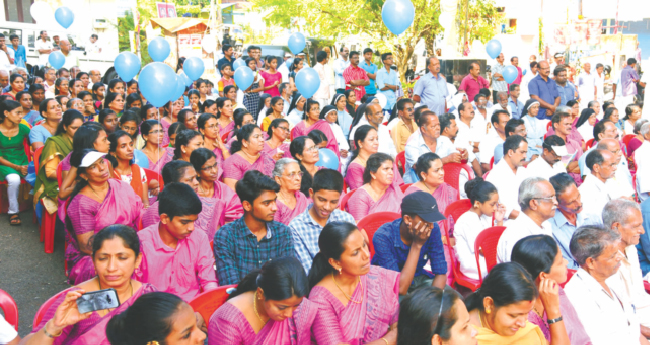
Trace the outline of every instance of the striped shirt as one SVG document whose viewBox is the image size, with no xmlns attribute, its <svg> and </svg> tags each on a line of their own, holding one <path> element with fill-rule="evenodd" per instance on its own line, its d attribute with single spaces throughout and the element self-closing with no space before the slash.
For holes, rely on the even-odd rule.
<svg viewBox="0 0 650 345">
<path fill-rule="evenodd" d="M 368 76 L 366 71 L 358 66 L 351 65 L 346 68 L 343 74 L 346 86 L 346 90 L 353 89 L 355 90 L 357 100 L 361 100 L 361 99 L 366 93 L 365 86 L 358 86 L 354 87 L 350 85 L 350 82 L 354 80 L 369 80 Z"/>
</svg>

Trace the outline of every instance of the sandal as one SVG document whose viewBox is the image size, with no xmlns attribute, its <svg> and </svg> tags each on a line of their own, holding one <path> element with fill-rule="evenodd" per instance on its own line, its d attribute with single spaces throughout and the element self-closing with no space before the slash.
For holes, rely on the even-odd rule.
<svg viewBox="0 0 650 345">
<path fill-rule="evenodd" d="M 11 226 L 19 226 L 21 225 L 21 221 L 19 215 L 17 214 L 12 214 L 14 215 L 10 215 L 9 221 Z"/>
</svg>

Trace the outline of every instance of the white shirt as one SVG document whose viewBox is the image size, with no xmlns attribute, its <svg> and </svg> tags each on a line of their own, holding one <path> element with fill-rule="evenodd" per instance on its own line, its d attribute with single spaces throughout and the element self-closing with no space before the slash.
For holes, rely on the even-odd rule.
<svg viewBox="0 0 650 345">
<path fill-rule="evenodd" d="M 86 45 L 85 48 L 86 53 L 93 54 L 99 54 L 101 49 L 101 47 L 98 40 L 97 40 L 93 43 L 89 40 Z"/>
<path fill-rule="evenodd" d="M 350 60 L 344 60 L 341 58 L 334 60 L 334 68 L 333 66 L 335 77 L 335 89 L 344 89 L 346 88 L 345 84 L 345 80 L 343 76 L 343 72 L 344 72 L 346 68 L 350 66 Z"/>
<path fill-rule="evenodd" d="M 519 215 L 515 220 L 509 221 L 505 230 L 498 241 L 497 250 L 497 263 L 510 262 L 513 248 L 518 241 L 525 237 L 533 235 L 545 235 L 552 236 L 552 227 L 549 221 L 544 221 L 541 226 L 537 225 L 530 217 L 521 211 Z"/>
<path fill-rule="evenodd" d="M 595 72 L 593 72 L 595 80 L 595 84 L 597 91 L 597 100 L 602 103 L 602 102 L 604 95 L 604 90 L 605 72 L 603 72 L 600 76 L 596 70 Z"/>
<path fill-rule="evenodd" d="M 520 87 L 520 93 L 519 100 L 520 100 L 525 103 L 530 97 L 528 86 L 530 81 L 535 77 L 538 75 L 533 73 L 529 71 L 523 76 L 522 81 Z"/>
<path fill-rule="evenodd" d="M 387 126 L 382 123 L 378 129 L 378 139 L 379 143 L 378 152 L 385 153 L 391 155 L 391 157 L 395 158 L 397 154 L 393 141 Z M 349 137 L 351 141 L 357 129 L 361 126 L 370 124 L 369 123 L 364 115 L 357 125 L 350 130 Z"/>
<path fill-rule="evenodd" d="M 349 151 L 350 147 L 349 148 L 349 143 L 346 139 L 341 128 L 339 124 L 333 123 L 329 123 L 330 127 L 338 143 L 340 151 L 341 150 L 345 150 Z"/>
<path fill-rule="evenodd" d="M 492 227 L 492 218 L 485 215 L 480 217 L 472 211 L 468 211 L 459 217 L 454 226 L 454 236 L 456 239 L 455 250 L 456 256 L 459 262 L 461 271 L 466 277 L 477 280 L 479 279 L 474 249 L 476 239 L 482 230 Z M 481 269 L 481 274 L 483 278 L 487 275 L 487 264 L 483 255 L 479 254 L 479 261 Z"/>
<path fill-rule="evenodd" d="M 288 67 L 286 63 L 283 63 L 279 68 L 278 66 L 277 71 L 281 73 L 282 77 L 282 82 L 290 83 L 289 82 L 289 75 L 290 73 Z"/>
<path fill-rule="evenodd" d="M 480 142 L 482 137 L 481 128 L 483 121 L 474 121 L 476 117 L 471 121 L 469 126 L 467 125 L 459 119 L 456 122 L 458 128 L 458 132 L 455 140 L 461 139 L 461 140 L 474 143 L 475 142 Z"/>
<path fill-rule="evenodd" d="M 602 211 L 607 202 L 611 200 L 607 187 L 602 181 L 592 174 L 588 174 L 584 180 L 583 184 L 578 188 L 580 193 L 584 212 L 594 216 L 598 219 L 602 219 Z"/>
<path fill-rule="evenodd" d="M 425 142 L 420 130 L 417 130 L 409 137 L 405 146 L 405 172 L 411 170 L 413 165 L 415 164 L 420 156 L 431 151 Z M 446 137 L 441 136 L 437 138 L 436 150 L 435 153 L 442 159 L 457 151 L 453 143 Z"/>
<path fill-rule="evenodd" d="M 612 289 L 610 284 L 606 283 L 613 295 L 611 295 L 590 275 L 581 267 L 565 287 L 565 293 L 574 307 L 580 320 L 591 340 L 593 345 L 632 344 L 640 344 L 640 325 L 634 314 L 632 306 L 623 296 L 619 295 Z"/>
<path fill-rule="evenodd" d="M 624 122 L 623 120 L 624 127 L 623 125 L 623 129 L 625 133 L 626 134 L 634 134 L 634 125 L 632 124 L 627 120 L 625 120 Z"/>
<path fill-rule="evenodd" d="M 65 68 L 70 69 L 75 66 L 78 66 L 78 58 L 71 50 L 66 57 L 64 54 L 65 58 L 65 62 L 63 66 Z"/>
<path fill-rule="evenodd" d="M 650 142 L 644 140 L 643 144 L 635 151 L 635 157 L 637 169 L 636 178 L 637 176 L 637 190 L 638 194 L 650 192 Z"/>
<path fill-rule="evenodd" d="M 301 111 L 296 108 L 294 108 L 289 114 L 286 119 L 290 123 L 291 127 L 293 127 L 299 123 L 302 119 L 304 111 Z"/>
<path fill-rule="evenodd" d="M 518 167 L 515 175 L 505 159 L 501 159 L 490 172 L 486 180 L 494 184 L 498 191 L 500 204 L 501 202 L 506 208 L 506 213 L 504 218 L 508 218 L 510 214 L 513 210 L 520 211 L 521 209 L 518 203 L 518 199 L 519 187 L 521 183 L 527 176 L 526 168 L 522 167 Z"/>
<path fill-rule="evenodd" d="M 12 65 L 7 55 L 4 51 L 0 51 L 0 70 L 10 71 Z M 10 49 L 8 49 L 8 51 L 13 51 Z"/>
<path fill-rule="evenodd" d="M 52 50 L 53 48 L 51 41 L 45 41 L 45 42 L 41 39 L 39 39 L 35 41 L 35 48 L 37 52 L 40 50 Z M 48 64 L 49 55 L 51 55 L 49 53 L 45 53 L 43 54 L 39 52 L 39 65 L 44 66 Z"/>
<path fill-rule="evenodd" d="M 594 100 L 594 92 L 596 85 L 596 79 L 594 75 L 595 72 L 591 71 L 592 72 L 588 74 L 583 72 L 579 75 L 577 84 L 580 97 L 582 103 L 586 106 L 588 102 Z"/>
<path fill-rule="evenodd" d="M 489 164 L 491 159 L 494 157 L 494 150 L 497 145 L 504 142 L 505 140 L 501 138 L 496 131 L 489 134 L 480 142 L 479 147 L 479 151 L 480 163 Z"/>
<path fill-rule="evenodd" d="M 632 179 L 626 159 L 622 157 L 619 162 L 612 182 L 609 182 L 608 189 L 611 185 L 613 189 L 610 190 L 610 195 L 612 199 L 622 196 L 630 196 L 635 193 L 632 187 Z M 596 149 L 597 145 L 594 145 L 580 156 L 579 165 L 582 176 L 591 175 L 591 170 L 586 165 L 586 158 L 592 150 Z"/>
<path fill-rule="evenodd" d="M 325 67 L 322 63 L 318 63 L 312 68 L 318 73 L 320 81 L 319 87 L 317 91 L 313 96 L 316 99 L 325 99 L 329 102 L 331 100 L 330 93 L 330 87 L 326 73 Z"/>
<path fill-rule="evenodd" d="M 6 321 L 2 315 L 0 315 L 0 344 L 7 344 L 18 336 L 18 334 L 13 326 L 12 326 Z"/>
<path fill-rule="evenodd" d="M 621 253 L 622 258 L 620 268 L 616 274 L 607 279 L 606 283 L 615 289 L 618 295 L 624 295 L 627 300 L 631 301 L 636 309 L 636 315 L 640 323 L 646 327 L 650 326 L 650 295 L 645 291 L 642 271 L 640 265 L 637 249 L 635 245 L 630 245 L 625 248 L 625 253 Z"/>
<path fill-rule="evenodd" d="M 528 172 L 528 177 L 541 177 L 547 179 L 557 174 L 567 172 L 563 162 L 559 161 L 552 166 L 547 163 L 542 157 L 539 157 L 527 165 L 526 171 Z"/>
</svg>

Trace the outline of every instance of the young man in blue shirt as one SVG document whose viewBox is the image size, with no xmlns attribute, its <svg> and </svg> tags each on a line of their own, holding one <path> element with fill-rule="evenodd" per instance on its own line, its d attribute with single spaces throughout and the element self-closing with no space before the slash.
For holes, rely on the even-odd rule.
<svg viewBox="0 0 650 345">
<path fill-rule="evenodd" d="M 372 57 L 373 53 L 372 49 L 368 48 L 363 50 L 364 60 L 363 62 L 358 65 L 367 72 L 368 77 L 370 80 L 370 84 L 365 87 L 366 94 L 368 97 L 376 95 L 377 91 L 376 85 L 375 83 L 376 75 L 378 68 L 372 61 Z"/>
</svg>

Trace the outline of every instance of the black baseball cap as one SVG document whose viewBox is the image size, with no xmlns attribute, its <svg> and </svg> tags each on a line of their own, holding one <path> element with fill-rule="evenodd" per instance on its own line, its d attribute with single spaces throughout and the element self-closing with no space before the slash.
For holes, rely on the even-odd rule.
<svg viewBox="0 0 650 345">
<path fill-rule="evenodd" d="M 431 194 L 423 192 L 415 192 L 404 197 L 401 204 L 401 209 L 403 214 L 415 214 L 427 222 L 432 223 L 447 219 L 439 212 L 437 203 L 435 199 Z"/>
</svg>

